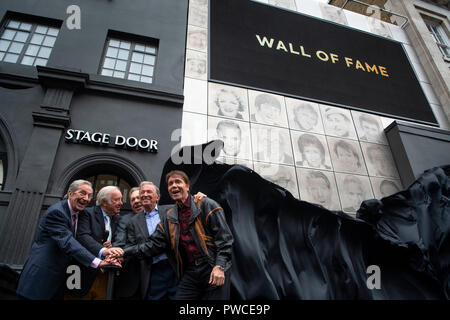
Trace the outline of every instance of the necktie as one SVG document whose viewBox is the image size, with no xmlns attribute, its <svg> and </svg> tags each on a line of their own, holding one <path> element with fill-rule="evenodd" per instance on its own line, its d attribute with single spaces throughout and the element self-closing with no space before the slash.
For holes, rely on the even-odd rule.
<svg viewBox="0 0 450 320">
<path fill-rule="evenodd" d="M 106 220 L 105 227 L 106 232 L 107 231 L 109 231 L 108 236 L 108 237 L 107 241 L 111 241 L 112 237 L 111 226 L 110 222 L 110 218 L 107 214 L 105 217 Z"/>
<path fill-rule="evenodd" d="M 71 217 L 72 217 L 72 223 L 74 230 L 74 237 L 76 237 L 77 225 L 77 214 L 75 213 L 73 213 Z"/>
</svg>

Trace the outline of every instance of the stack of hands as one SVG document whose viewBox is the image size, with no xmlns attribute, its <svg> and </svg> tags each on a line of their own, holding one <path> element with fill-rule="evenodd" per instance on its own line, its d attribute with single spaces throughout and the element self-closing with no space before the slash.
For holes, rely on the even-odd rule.
<svg viewBox="0 0 450 320">
<path fill-rule="evenodd" d="M 118 247 L 112 247 L 110 241 L 107 241 L 102 244 L 107 249 L 103 250 L 102 255 L 104 258 L 99 265 L 99 268 L 104 267 L 111 266 L 122 267 L 122 265 L 124 253 L 123 249 L 122 249 Z"/>
</svg>

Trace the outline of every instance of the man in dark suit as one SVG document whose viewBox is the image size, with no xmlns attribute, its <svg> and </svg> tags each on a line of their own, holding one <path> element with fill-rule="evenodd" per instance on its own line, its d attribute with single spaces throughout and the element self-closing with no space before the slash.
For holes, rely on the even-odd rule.
<svg viewBox="0 0 450 320">
<path fill-rule="evenodd" d="M 137 291 L 137 288 L 139 284 L 140 262 L 138 259 L 130 259 L 123 266 L 115 280 L 114 287 L 114 296 L 118 299 L 139 299 L 140 295 Z M 131 219 L 137 214 L 141 212 L 143 208 L 139 195 L 139 187 L 132 187 L 129 192 L 129 201 L 132 211 L 133 212 L 122 216 L 117 227 L 116 235 L 116 243 L 126 243 L 127 235 L 127 227 Z"/>
<path fill-rule="evenodd" d="M 66 285 L 65 279 L 67 269 L 73 259 L 85 267 L 94 270 L 112 264 L 121 265 L 108 259 L 102 260 L 97 258 L 80 244 L 75 238 L 78 221 L 78 216 L 90 202 L 93 192 L 90 182 L 83 180 L 75 180 L 69 187 L 67 194 L 68 199 L 59 202 L 53 205 L 45 212 L 40 221 L 36 237 L 18 283 L 17 293 L 20 298 L 45 300 L 50 299 L 63 299 Z"/>
<path fill-rule="evenodd" d="M 77 235 L 80 243 L 92 254 L 100 258 L 111 252 L 119 256 L 123 254 L 123 250 L 118 246 L 124 246 L 126 243 L 116 243 L 116 231 L 120 218 L 119 214 L 122 204 L 122 194 L 117 186 L 105 186 L 97 193 L 96 206 L 86 209 L 84 213 L 80 216 L 78 231 Z M 83 299 L 97 299 L 106 300 L 107 278 L 107 274 L 103 272 L 99 272 L 95 270 L 87 270 L 84 274 L 83 281 L 84 287 L 82 291 L 79 295 L 83 296 Z"/>
<path fill-rule="evenodd" d="M 190 185 L 189 178 L 183 171 L 170 171 L 166 176 L 169 195 L 177 203 L 162 210 L 161 219 L 155 230 L 144 242 L 125 246 L 125 259 L 129 256 L 135 256 L 139 258 L 154 258 L 165 252 L 180 281 L 175 298 L 179 300 L 190 300 L 203 299 L 216 300 L 229 299 L 230 293 L 230 276 L 233 236 L 227 224 L 223 210 L 215 200 L 206 198 L 196 204 L 189 191 Z M 141 198 L 144 204 L 144 198 L 142 193 Z"/>
<path fill-rule="evenodd" d="M 139 289 L 141 299 L 156 300 L 167 298 L 172 300 L 177 290 L 177 277 L 167 258 L 167 255 L 164 253 L 157 256 L 139 259 L 139 277 L 134 277 L 134 281 L 129 282 L 129 289 L 135 292 Z M 160 211 L 157 204 L 160 197 L 160 191 L 152 182 L 144 181 L 140 185 L 140 199 L 143 206 L 144 210 L 137 214 L 131 219 L 127 229 L 127 246 L 131 246 L 144 243 L 154 231 L 161 218 L 160 213 L 165 210 Z"/>
</svg>

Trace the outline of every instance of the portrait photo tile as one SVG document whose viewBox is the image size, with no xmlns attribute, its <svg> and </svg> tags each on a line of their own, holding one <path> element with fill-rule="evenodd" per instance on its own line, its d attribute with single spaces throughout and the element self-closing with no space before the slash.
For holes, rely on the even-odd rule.
<svg viewBox="0 0 450 320">
<path fill-rule="evenodd" d="M 251 123 L 252 146 L 253 152 L 253 161 L 267 162 L 290 165 L 294 165 L 294 160 L 292 152 L 291 141 L 289 131 L 288 129 L 262 125 Z"/>
<path fill-rule="evenodd" d="M 239 120 L 249 121 L 248 95 L 246 89 L 225 85 L 209 82 L 208 91 L 208 114 L 211 115 Z"/>
<path fill-rule="evenodd" d="M 208 28 L 208 6 L 206 5 L 196 4 L 195 2 L 191 1 L 190 1 L 188 17 L 188 24 L 204 28 Z"/>
<path fill-rule="evenodd" d="M 402 184 L 400 180 L 389 179 L 387 178 L 370 177 L 370 180 L 372 184 L 373 190 L 377 199 L 381 199 L 385 197 L 390 196 L 394 194 L 403 190 Z"/>
<path fill-rule="evenodd" d="M 356 111 L 352 110 L 351 112 L 353 117 L 359 140 L 362 141 L 387 145 L 387 140 L 385 135 L 382 121 L 380 117 L 375 115 L 370 114 Z"/>
<path fill-rule="evenodd" d="M 341 173 L 335 173 L 337 185 L 343 212 L 355 214 L 360 207 L 361 203 L 365 200 L 372 199 L 374 198 L 370 182 L 368 176 L 353 175 Z"/>
<path fill-rule="evenodd" d="M 297 99 L 290 98 L 286 97 L 285 99 L 286 103 L 286 107 L 288 116 L 289 128 L 293 130 L 297 130 L 309 132 L 314 133 L 324 134 L 324 130 L 318 103 Z"/>
<path fill-rule="evenodd" d="M 250 134 L 250 127 L 248 122 L 238 121 L 235 120 L 208 116 L 208 140 L 220 139 L 224 142 L 224 146 L 219 156 L 230 157 L 252 161 L 252 156 Z"/>
<path fill-rule="evenodd" d="M 325 171 L 303 168 L 296 168 L 301 200 L 310 202 L 321 205 L 330 210 L 341 210 L 341 206 L 338 195 L 335 177 L 334 173 L 329 171 Z"/>
<path fill-rule="evenodd" d="M 389 146 L 386 146 L 377 144 L 361 142 L 362 150 L 365 158 L 368 171 L 369 175 L 372 176 L 386 177 L 390 178 L 399 179 L 399 175 Z"/>
<path fill-rule="evenodd" d="M 334 22 L 345 25 L 348 25 L 348 23 L 343 9 L 330 5 L 329 5 L 325 3 L 319 2 L 320 10 L 321 10 L 322 18 Z"/>
<path fill-rule="evenodd" d="M 332 166 L 330 158 L 329 150 L 327 145 L 327 141 L 324 135 L 301 132 L 291 130 L 291 133 L 293 146 L 295 161 L 295 166 L 312 168 L 320 170 L 332 170 Z"/>
<path fill-rule="evenodd" d="M 284 97 L 282 96 L 266 93 L 261 92 L 252 90 L 248 90 L 250 111 L 250 121 L 256 123 L 283 127 L 288 128 L 288 123 L 285 104 Z"/>
<path fill-rule="evenodd" d="M 188 24 L 187 39 L 187 49 L 190 49 L 199 51 L 203 52 L 207 52 L 207 29 L 195 26 L 189 25 Z"/>
<path fill-rule="evenodd" d="M 336 172 L 342 172 L 366 175 L 368 174 L 364 160 L 361 150 L 359 142 L 357 141 L 332 137 L 327 137 L 329 147 L 332 161 L 333 167 Z"/>
<path fill-rule="evenodd" d="M 291 193 L 295 198 L 299 198 L 299 194 L 298 189 L 295 168 L 292 166 L 281 165 L 266 163 L 254 162 L 254 170 L 264 178 L 282 187 L 291 192 Z"/>
<path fill-rule="evenodd" d="M 185 76 L 188 77 L 203 80 L 207 80 L 207 57 L 206 53 L 201 52 L 187 49 L 186 52 L 186 59 Z"/>
<path fill-rule="evenodd" d="M 322 116 L 324 126 L 325 134 L 330 136 L 334 136 L 342 138 L 357 140 L 357 136 L 350 111 L 345 109 L 330 106 L 326 105 L 320 104 L 320 108 Z"/>
</svg>

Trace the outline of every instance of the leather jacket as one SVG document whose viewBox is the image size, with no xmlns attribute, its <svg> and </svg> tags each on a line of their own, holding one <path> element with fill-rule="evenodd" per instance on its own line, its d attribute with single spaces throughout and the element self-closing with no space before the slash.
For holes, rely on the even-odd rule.
<svg viewBox="0 0 450 320">
<path fill-rule="evenodd" d="M 199 204 L 195 203 L 193 198 L 190 194 L 191 206 L 190 211 L 190 222 L 189 226 L 191 233 L 198 248 L 207 259 L 210 266 L 221 266 L 226 272 L 231 266 L 233 236 L 227 224 L 223 210 L 218 203 L 209 198 L 204 198 Z M 164 208 L 160 206 L 161 214 L 161 221 L 158 225 L 155 231 L 146 242 L 124 248 L 125 258 L 132 255 L 141 258 L 151 257 L 166 252 L 168 258 L 178 277 L 181 278 L 184 268 L 183 261 L 180 250 L 180 226 L 178 218 L 178 208 L 176 204 Z"/>
</svg>

